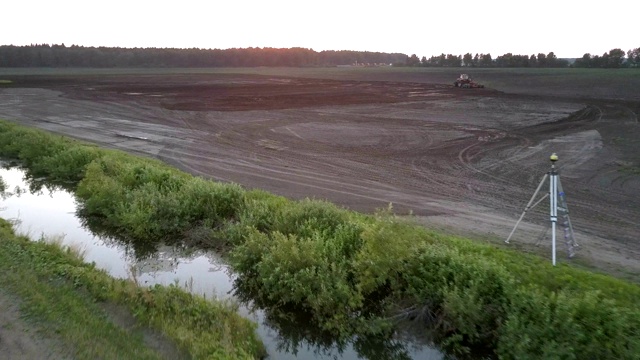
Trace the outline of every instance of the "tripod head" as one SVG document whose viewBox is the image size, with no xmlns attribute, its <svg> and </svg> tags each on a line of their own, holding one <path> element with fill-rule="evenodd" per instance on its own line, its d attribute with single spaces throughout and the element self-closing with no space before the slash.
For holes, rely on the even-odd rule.
<svg viewBox="0 0 640 360">
<path fill-rule="evenodd" d="M 552 153 L 550 157 L 551 165 L 551 169 L 550 174 L 552 175 L 557 174 L 555 166 L 555 164 L 558 160 L 558 157 L 556 153 Z"/>
</svg>

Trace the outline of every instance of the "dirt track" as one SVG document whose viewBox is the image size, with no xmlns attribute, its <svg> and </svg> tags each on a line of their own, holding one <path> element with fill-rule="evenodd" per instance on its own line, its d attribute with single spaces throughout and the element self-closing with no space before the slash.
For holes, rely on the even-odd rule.
<svg viewBox="0 0 640 360">
<path fill-rule="evenodd" d="M 549 166 L 549 154 L 556 152 L 580 250 L 573 262 L 589 262 L 607 271 L 638 280 L 640 275 L 640 178 L 638 153 L 640 148 L 639 104 L 636 92 L 616 92 L 615 100 L 601 94 L 611 94 L 599 88 L 527 87 L 525 93 L 516 85 L 490 89 L 456 89 L 443 80 L 446 74 L 413 76 L 386 72 L 380 77 L 375 72 L 346 80 L 224 74 L 155 76 L 15 77 L 13 86 L 0 88 L 0 117 L 113 147 L 156 157 L 195 174 L 263 189 L 293 198 L 319 197 L 356 210 L 369 212 L 392 203 L 397 214 L 414 214 L 417 220 L 432 227 L 502 244 Z M 512 240 L 512 247 L 549 253 L 549 233 L 538 247 L 533 247 L 549 227 L 547 201 L 527 216 Z M 485 81 L 505 82 L 505 76 Z M 561 245 L 558 258 L 563 261 L 564 249 Z"/>
<path fill-rule="evenodd" d="M 44 334 L 40 331 L 33 324 L 21 317 L 18 304 L 21 301 L 14 296 L 9 295 L 0 288 L 0 332 L 0 360 L 10 360 L 14 359 L 31 360 L 57 359 L 58 360 L 71 358 L 69 349 L 65 349 L 61 341 Z"/>
</svg>

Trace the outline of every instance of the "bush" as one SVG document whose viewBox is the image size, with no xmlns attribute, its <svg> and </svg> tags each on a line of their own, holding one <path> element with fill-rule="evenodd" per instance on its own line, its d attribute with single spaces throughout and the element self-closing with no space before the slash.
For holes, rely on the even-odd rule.
<svg viewBox="0 0 640 360">
<path fill-rule="evenodd" d="M 345 258 L 345 241 L 325 239 L 320 231 L 311 236 L 303 238 L 293 234 L 286 235 L 279 232 L 273 232 L 268 235 L 254 229 L 247 236 L 245 241 L 232 251 L 232 262 L 237 271 L 246 275 L 244 285 L 273 305 L 293 305 L 310 313 L 318 325 L 325 330 L 337 332 L 345 336 L 353 332 L 354 321 L 349 321 L 362 306 L 363 299 L 354 283 L 349 258 Z M 351 238 L 353 229 L 346 226 L 337 226 L 335 239 Z"/>
<path fill-rule="evenodd" d="M 119 230 L 122 226 L 118 223 L 117 209 L 126 203 L 126 190 L 118 180 L 117 178 L 109 176 L 105 167 L 105 159 L 100 159 L 89 164 L 86 169 L 83 179 L 78 185 L 76 195 L 80 201 L 80 207 L 79 211 L 84 217 L 92 216 L 101 218 L 104 224 Z"/>
<path fill-rule="evenodd" d="M 89 163 L 100 157 L 104 152 L 96 148 L 77 144 L 74 144 L 61 149 L 57 152 L 41 158 L 31 168 L 33 172 L 45 175 L 53 182 L 69 182 L 76 184 L 82 179 Z"/>
<path fill-rule="evenodd" d="M 279 208 L 279 210 L 272 214 L 273 220 L 272 228 L 266 230 L 278 231 L 284 234 L 295 234 L 304 237 L 308 237 L 317 232 L 324 234 L 324 237 L 329 238 L 338 226 L 348 220 L 348 211 L 339 208 L 335 205 L 324 201 L 306 199 L 301 201 L 291 202 L 285 207 Z"/>
<path fill-rule="evenodd" d="M 152 162 L 140 161 L 123 162 L 120 156 L 105 155 L 88 165 L 83 179 L 78 186 L 76 194 L 81 199 L 82 213 L 88 216 L 101 216 L 105 223 L 117 229 L 119 233 L 137 241 L 154 242 L 180 237 L 186 232 L 198 226 L 213 228 L 234 217 L 244 204 L 244 191 L 240 186 L 233 184 L 220 184 L 189 176 L 170 168 L 156 165 Z"/>
<path fill-rule="evenodd" d="M 622 308 L 613 301 L 604 297 L 598 292 L 588 292 L 580 295 L 565 291 L 550 296 L 536 288 L 521 288 L 515 295 L 511 311 L 500 332 L 500 340 L 497 347 L 498 356 L 505 359 L 636 359 L 640 351 L 640 346 L 638 330 L 640 326 L 640 313 Z"/>
<path fill-rule="evenodd" d="M 230 219 L 235 218 L 240 211 L 244 208 L 244 196 L 245 192 L 243 188 L 236 184 L 225 184 L 217 183 L 199 178 L 191 178 L 176 195 L 180 198 L 180 207 L 186 211 L 187 222 L 191 224 L 205 223 L 212 227 L 218 226 L 226 219 Z"/>
<path fill-rule="evenodd" d="M 30 129 L 22 128 L 12 124 L 4 123 L 0 127 L 0 134 L 2 134 L 0 142 L 0 153 L 3 157 L 8 158 L 18 159 L 23 162 L 26 167 L 30 167 L 46 156 L 57 153 L 67 145 L 61 136 L 55 136 L 39 131 Z"/>
</svg>

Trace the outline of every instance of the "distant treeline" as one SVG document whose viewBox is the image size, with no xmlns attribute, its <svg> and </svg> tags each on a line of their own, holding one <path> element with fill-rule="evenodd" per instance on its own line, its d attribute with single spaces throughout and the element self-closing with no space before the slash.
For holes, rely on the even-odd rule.
<svg viewBox="0 0 640 360">
<path fill-rule="evenodd" d="M 562 67 L 607 68 L 640 67 L 640 48 L 630 50 L 625 53 L 622 49 L 616 48 L 600 56 L 587 53 L 573 62 L 564 59 L 560 59 L 552 52 L 546 54 L 542 53 L 529 55 L 516 55 L 509 53 L 499 56 L 494 59 L 490 54 L 475 54 L 475 56 L 470 53 L 463 55 L 442 54 L 438 56 L 424 57 L 420 59 L 414 54 L 407 58 L 405 66 L 440 67 L 537 67 L 543 68 Z"/>
<path fill-rule="evenodd" d="M 570 62 L 564 59 L 560 59 L 552 52 L 547 54 L 541 53 L 534 55 L 516 55 L 509 53 L 499 56 L 494 59 L 491 54 L 475 54 L 475 56 L 470 53 L 463 55 L 442 54 L 438 56 L 433 56 L 429 58 L 424 57 L 420 60 L 415 54 L 408 57 L 407 66 L 440 67 L 540 67 L 568 67 Z"/>
<path fill-rule="evenodd" d="M 311 49 L 301 48 L 291 48 L 287 49 L 273 48 L 194 49 L 158 48 L 132 48 L 92 47 L 39 44 L 27 46 L 16 46 L 10 45 L 0 46 L 0 67 L 247 67 L 266 66 L 270 67 L 283 66 L 297 67 L 310 66 L 330 66 L 360 64 L 365 65 L 377 65 L 404 64 L 408 58 L 407 54 L 351 51 L 325 51 L 317 52 Z"/>
<path fill-rule="evenodd" d="M 589 53 L 585 53 L 582 58 L 576 59 L 574 65 L 575 67 L 596 68 L 610 68 L 633 67 L 640 67 L 640 48 L 631 49 L 626 52 L 626 59 L 624 50 L 617 48 L 611 50 L 607 53 L 605 53 L 601 56 L 596 55 L 592 55 Z"/>
<path fill-rule="evenodd" d="M 316 51 L 304 48 L 253 48 L 207 49 L 90 47 L 73 45 L 69 47 L 63 45 L 36 44 L 27 46 L 18 46 L 8 45 L 0 46 L 0 67 L 201 67 L 255 67 L 260 66 L 275 67 L 279 66 L 296 67 L 352 65 L 361 66 L 379 66 L 383 65 L 429 67 L 538 67 L 542 68 L 561 67 L 607 68 L 640 67 L 640 47 L 625 52 L 617 47 L 600 56 L 587 53 L 573 62 L 558 58 L 553 52 L 528 55 L 516 55 L 509 53 L 493 58 L 490 53 L 457 55 L 447 54 L 419 58 L 414 54 L 410 56 L 400 53 L 365 52 L 359 51 Z"/>
</svg>

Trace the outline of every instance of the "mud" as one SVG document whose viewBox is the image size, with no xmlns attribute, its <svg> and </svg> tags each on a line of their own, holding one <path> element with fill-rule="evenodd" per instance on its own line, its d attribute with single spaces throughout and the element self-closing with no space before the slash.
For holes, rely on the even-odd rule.
<svg viewBox="0 0 640 360">
<path fill-rule="evenodd" d="M 638 120 L 640 105 L 637 93 L 617 84 L 609 84 L 610 91 L 594 84 L 577 88 L 557 82 L 545 87 L 543 80 L 530 79 L 533 86 L 521 87 L 522 76 L 509 83 L 509 73 L 494 72 L 485 74 L 486 89 L 456 89 L 446 81 L 450 73 L 365 72 L 345 74 L 344 80 L 333 70 L 324 78 L 316 72 L 313 77 L 245 74 L 198 74 L 69 76 L 2 76 L 15 82 L 0 89 L 0 117 L 118 149 L 154 157 L 199 176 L 238 183 L 250 188 L 260 188 L 295 199 L 307 197 L 325 199 L 358 211 L 371 212 L 392 203 L 396 213 L 413 216 L 416 221 L 434 228 L 502 245 L 549 166 L 549 155 L 555 151 L 579 249 L 575 259 L 566 261 L 561 241 L 558 254 L 559 261 L 589 264 L 607 272 L 640 281 L 640 222 L 640 127 Z M 546 254 L 550 252 L 548 202 L 543 202 L 526 216 L 508 247 Z"/>
</svg>

